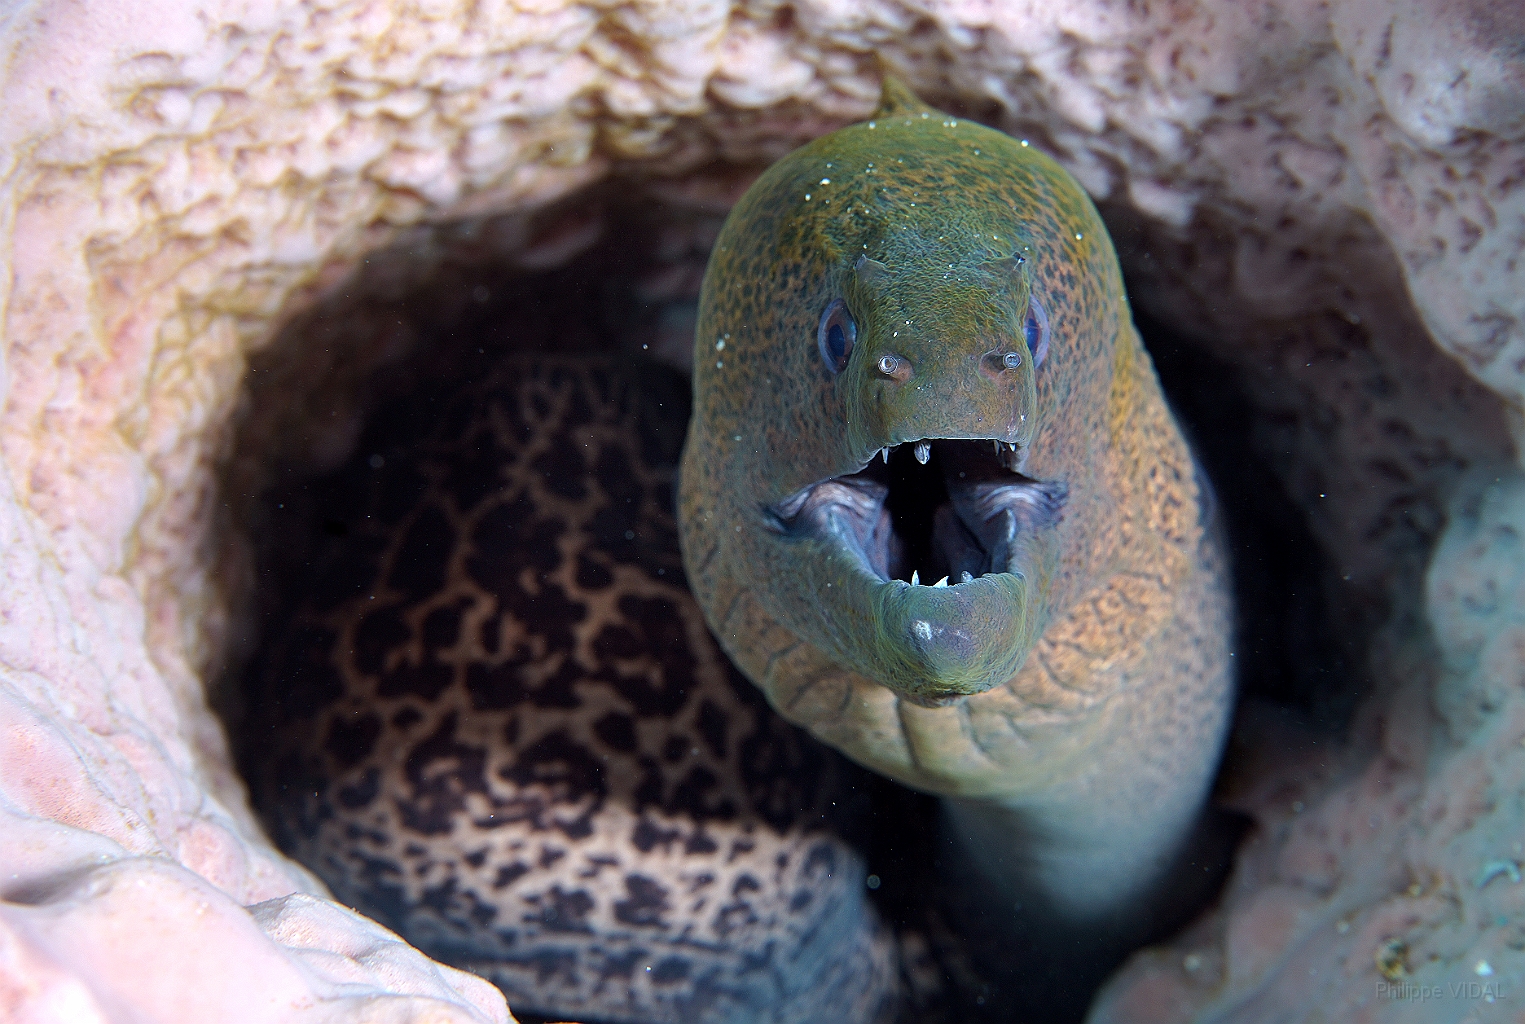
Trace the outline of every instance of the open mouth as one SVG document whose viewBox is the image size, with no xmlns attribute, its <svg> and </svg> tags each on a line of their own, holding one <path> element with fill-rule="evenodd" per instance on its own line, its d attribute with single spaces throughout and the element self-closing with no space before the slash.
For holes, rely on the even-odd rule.
<svg viewBox="0 0 1525 1024">
<path fill-rule="evenodd" d="M 853 554 L 865 572 L 881 582 L 899 580 L 914 586 L 956 587 L 992 573 L 1020 573 L 1023 542 L 1035 532 L 1059 522 L 1068 491 L 1064 482 L 1036 480 L 1021 473 L 1027 453 L 1021 448 L 994 440 L 924 439 L 883 449 L 857 472 L 820 481 L 797 492 L 765 510 L 770 527 L 783 534 L 833 537 Z"/>
</svg>

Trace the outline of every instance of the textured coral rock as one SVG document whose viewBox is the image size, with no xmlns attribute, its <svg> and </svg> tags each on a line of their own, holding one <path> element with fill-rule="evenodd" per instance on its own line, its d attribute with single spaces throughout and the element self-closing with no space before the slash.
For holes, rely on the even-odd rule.
<svg viewBox="0 0 1525 1024">
<path fill-rule="evenodd" d="M 452 266 L 565 264 L 603 230 L 604 213 L 574 198 L 616 174 L 669 224 L 643 289 L 668 308 L 658 340 L 681 352 L 685 307 L 717 217 L 755 169 L 798 143 L 870 110 L 880 57 L 928 98 L 1033 140 L 1073 170 L 1112 218 L 1140 308 L 1231 370 L 1247 398 L 1252 438 L 1327 554 L 1346 632 L 1359 638 L 1360 705 L 1349 731 L 1332 736 L 1254 704 L 1242 719 L 1222 793 L 1255 822 L 1222 903 L 1170 946 L 1138 954 L 1092 1011 L 1099 1020 L 1505 1020 L 1525 992 L 1520 836 L 1525 835 L 1524 493 L 1511 444 L 1525 438 L 1525 12 L 1516 4 L 1461 0 L 1009 4 L 966 2 L 391 3 L 375 0 L 269 4 L 38 0 L 0 18 L 0 261 L 0 811 L 0 1016 L 20 1020 L 509 1020 L 502 998 L 478 980 L 429 962 L 380 928 L 326 901 L 320 883 L 272 849 L 251 816 L 211 702 L 243 646 L 248 579 L 237 504 L 276 464 L 314 470 L 341 459 L 356 433 L 367 371 L 397 358 L 417 339 L 386 303 L 423 282 L 467 282 Z M 303 346 L 276 346 L 282 327 L 349 293 L 354 316 Z M 259 359 L 281 388 L 250 386 L 248 366 Z"/>
</svg>

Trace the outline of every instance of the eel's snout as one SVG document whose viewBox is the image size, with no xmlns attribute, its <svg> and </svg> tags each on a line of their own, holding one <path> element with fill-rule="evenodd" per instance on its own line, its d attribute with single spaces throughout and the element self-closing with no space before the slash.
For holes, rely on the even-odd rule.
<svg viewBox="0 0 1525 1024">
<path fill-rule="evenodd" d="M 983 439 L 1007 447 L 1013 454 L 1023 452 L 1032 443 L 1036 424 L 1036 398 L 1033 354 L 1020 339 L 999 336 L 1001 331 L 951 328 L 920 339 L 899 338 L 891 348 L 880 337 L 864 338 L 865 354 L 856 384 L 848 390 L 848 439 L 851 450 L 862 455 L 874 446 L 942 439 Z"/>
</svg>

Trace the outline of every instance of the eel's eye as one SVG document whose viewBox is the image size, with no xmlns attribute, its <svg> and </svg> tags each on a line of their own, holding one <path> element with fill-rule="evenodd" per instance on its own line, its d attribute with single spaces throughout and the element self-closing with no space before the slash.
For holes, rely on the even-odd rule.
<svg viewBox="0 0 1525 1024">
<path fill-rule="evenodd" d="M 842 372 L 846 367 L 856 340 L 856 324 L 843 299 L 837 297 L 823 311 L 818 328 L 818 345 L 822 358 L 833 374 Z"/>
<path fill-rule="evenodd" d="M 1034 296 L 1030 300 L 1025 325 L 1025 335 L 1028 346 L 1033 356 L 1035 369 L 1043 364 L 1048 352 L 1050 331 L 1048 317 L 1041 303 Z"/>
</svg>

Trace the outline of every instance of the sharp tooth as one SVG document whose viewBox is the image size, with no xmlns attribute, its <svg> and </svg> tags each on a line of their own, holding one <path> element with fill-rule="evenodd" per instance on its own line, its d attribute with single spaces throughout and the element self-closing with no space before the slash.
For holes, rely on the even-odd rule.
<svg viewBox="0 0 1525 1024">
<path fill-rule="evenodd" d="M 914 455 L 919 464 L 925 465 L 929 461 L 930 455 L 930 444 L 926 441 L 921 441 L 916 443 L 914 450 Z"/>
<path fill-rule="evenodd" d="M 970 583 L 973 579 L 972 575 L 967 571 L 962 571 L 960 583 Z"/>
<path fill-rule="evenodd" d="M 919 571 L 913 570 L 911 581 L 911 586 L 919 586 Z"/>
<path fill-rule="evenodd" d="M 946 588 L 948 585 L 949 577 L 945 576 L 938 582 L 934 584 L 934 588 Z"/>
<path fill-rule="evenodd" d="M 1015 453 L 1017 451 L 1017 447 L 1015 443 L 1009 442 L 1007 444 L 1008 449 L 1011 453 Z"/>
<path fill-rule="evenodd" d="M 994 452 L 997 456 L 1001 456 L 1001 442 L 998 440 L 992 440 Z"/>
<path fill-rule="evenodd" d="M 881 456 L 883 461 L 887 466 L 890 454 L 890 450 L 888 446 L 881 449 Z"/>
</svg>

